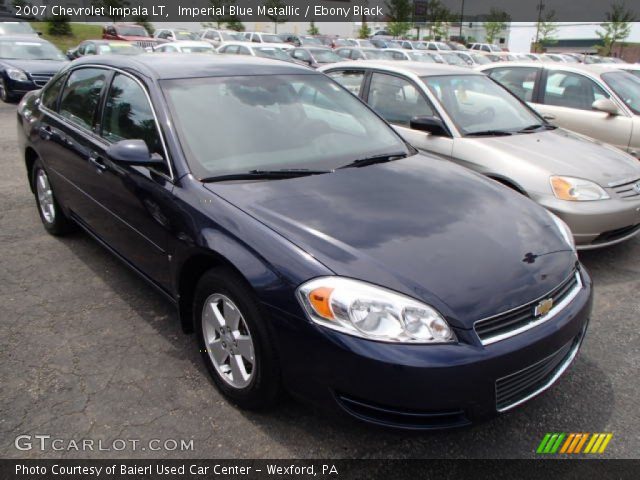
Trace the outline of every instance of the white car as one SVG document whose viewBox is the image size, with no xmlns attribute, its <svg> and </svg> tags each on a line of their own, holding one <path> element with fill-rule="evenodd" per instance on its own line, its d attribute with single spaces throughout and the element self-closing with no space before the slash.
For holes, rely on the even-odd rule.
<svg viewBox="0 0 640 480">
<path fill-rule="evenodd" d="M 420 50 L 445 51 L 452 51 L 452 48 L 444 42 L 432 41 L 416 41 L 412 43 L 414 48 Z"/>
<path fill-rule="evenodd" d="M 206 41 L 210 43 L 215 47 L 221 46 L 224 42 L 231 41 L 243 41 L 244 37 L 243 33 L 232 31 L 213 29 L 208 28 L 203 30 L 199 33 L 201 41 Z"/>
<path fill-rule="evenodd" d="M 286 52 L 289 50 L 288 45 L 284 44 L 259 43 L 259 44 L 247 42 L 226 42 L 217 49 L 218 53 L 223 54 L 229 54 L 253 56 L 295 63 L 299 63 Z"/>
<path fill-rule="evenodd" d="M 470 50 L 474 50 L 488 52 L 496 53 L 504 51 L 498 46 L 498 45 L 486 43 L 472 43 L 469 47 Z"/>
<path fill-rule="evenodd" d="M 202 41 L 184 41 L 180 42 L 174 42 L 162 44 L 156 47 L 153 51 L 160 53 L 204 53 L 215 54 L 216 52 L 215 48 L 210 43 Z"/>
<path fill-rule="evenodd" d="M 170 42 L 185 41 L 194 41 L 199 39 L 199 35 L 186 29 L 159 29 L 154 32 L 154 38 L 166 40 Z"/>
<path fill-rule="evenodd" d="M 257 43 L 271 43 L 269 44 L 279 43 L 286 44 L 282 38 L 276 34 L 271 33 L 253 32 L 244 32 L 244 40 L 248 42 Z"/>
</svg>

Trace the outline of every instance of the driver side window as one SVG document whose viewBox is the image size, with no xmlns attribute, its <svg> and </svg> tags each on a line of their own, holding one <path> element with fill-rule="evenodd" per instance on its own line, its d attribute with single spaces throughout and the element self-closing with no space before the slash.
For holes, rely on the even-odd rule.
<svg viewBox="0 0 640 480">
<path fill-rule="evenodd" d="M 373 73 L 371 80 L 368 99 L 369 105 L 386 120 L 390 123 L 403 126 L 409 126 L 411 119 L 416 116 L 428 116 L 433 117 L 437 116 L 433 108 L 420 90 L 409 80 L 389 74 Z"/>
</svg>

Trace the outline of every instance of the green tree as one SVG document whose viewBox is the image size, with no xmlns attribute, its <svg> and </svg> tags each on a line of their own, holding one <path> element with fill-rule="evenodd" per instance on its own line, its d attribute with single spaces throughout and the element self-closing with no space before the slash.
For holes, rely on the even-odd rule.
<svg viewBox="0 0 640 480">
<path fill-rule="evenodd" d="M 494 43 L 501 32 L 505 30 L 507 24 L 510 20 L 510 16 L 504 11 L 492 7 L 488 16 L 484 24 L 486 43 Z"/>
<path fill-rule="evenodd" d="M 123 19 L 122 15 L 120 15 L 117 13 L 110 10 L 116 8 L 122 8 L 130 6 L 130 2 L 127 0 L 94 0 L 91 4 L 99 8 L 104 8 L 107 13 L 111 11 L 112 15 L 108 17 L 113 21 L 116 22 Z"/>
<path fill-rule="evenodd" d="M 409 0 L 386 0 L 385 5 L 389 21 L 387 27 L 392 36 L 397 37 L 404 36 L 412 27 L 411 19 L 413 7 L 413 3 Z"/>
<path fill-rule="evenodd" d="M 632 26 L 631 23 L 635 21 L 635 14 L 627 8 L 624 0 L 612 4 L 611 9 L 606 15 L 606 22 L 601 24 L 602 31 L 598 30 L 596 33 L 602 39 L 604 46 L 601 53 L 606 56 L 611 55 L 614 44 L 619 43 L 624 46 L 623 42 L 630 35 Z"/>
<path fill-rule="evenodd" d="M 230 16 L 226 14 L 230 5 L 235 5 L 236 0 L 209 0 L 210 5 L 214 8 L 214 14 L 210 15 L 214 22 L 212 22 L 219 30 L 223 25 L 230 20 Z M 213 24 L 212 26 L 207 28 L 212 28 Z"/>
<path fill-rule="evenodd" d="M 366 21 L 363 21 L 361 26 L 358 31 L 358 38 L 362 39 L 366 39 L 370 37 L 372 32 Z"/>
<path fill-rule="evenodd" d="M 245 31 L 245 27 L 244 25 L 236 16 L 232 16 L 226 21 L 225 25 L 227 29 L 239 32 L 243 32 Z"/>
<path fill-rule="evenodd" d="M 437 39 L 446 39 L 448 35 L 449 27 L 450 22 L 453 20 L 453 15 L 449 9 L 438 0 L 432 0 L 429 4 L 427 8 L 428 33 L 429 40 L 436 38 Z"/>
<path fill-rule="evenodd" d="M 71 35 L 72 31 L 71 29 L 69 17 L 65 16 L 56 16 L 50 17 L 47 21 L 47 34 L 54 36 L 60 36 Z"/>
<path fill-rule="evenodd" d="M 145 15 L 141 15 L 134 18 L 134 22 L 138 25 L 142 26 L 151 36 L 155 32 L 155 28 L 154 28 L 152 23 L 148 21 L 148 17 L 144 16 Z"/>
<path fill-rule="evenodd" d="M 315 22 L 311 21 L 307 30 L 307 33 L 310 35 L 318 35 L 320 34 L 320 30 L 319 29 L 315 24 Z"/>
<path fill-rule="evenodd" d="M 558 25 L 555 21 L 555 11 L 551 10 L 543 17 L 541 17 L 537 23 L 536 36 L 536 40 L 534 44 L 534 48 L 536 52 L 542 52 L 546 46 L 556 43 L 555 36 L 558 31 Z"/>
<path fill-rule="evenodd" d="M 274 24 L 274 32 L 277 33 L 278 24 L 285 23 L 288 19 L 285 17 L 278 15 L 277 10 L 285 8 L 286 5 L 280 0 L 266 0 L 263 5 L 269 9 L 275 9 L 275 13 L 268 14 L 267 16 Z"/>
</svg>

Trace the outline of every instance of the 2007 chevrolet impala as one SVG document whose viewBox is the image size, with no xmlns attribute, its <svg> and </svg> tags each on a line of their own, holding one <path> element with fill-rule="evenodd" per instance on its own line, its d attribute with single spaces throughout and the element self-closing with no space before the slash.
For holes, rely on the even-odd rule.
<svg viewBox="0 0 640 480">
<path fill-rule="evenodd" d="M 549 387 L 570 366 L 584 336 L 591 308 L 591 280 L 578 261 L 570 232 L 563 222 L 523 196 L 452 163 L 419 154 L 367 106 L 327 76 L 294 64 L 254 58 L 143 55 L 134 57 L 105 56 L 78 60 L 59 73 L 42 91 L 27 94 L 18 109 L 20 147 L 44 227 L 57 236 L 79 225 L 175 303 L 185 331 L 196 331 L 204 360 L 219 390 L 242 408 L 259 408 L 274 404 L 281 389 L 374 423 L 410 428 L 455 427 L 511 409 Z"/>
</svg>

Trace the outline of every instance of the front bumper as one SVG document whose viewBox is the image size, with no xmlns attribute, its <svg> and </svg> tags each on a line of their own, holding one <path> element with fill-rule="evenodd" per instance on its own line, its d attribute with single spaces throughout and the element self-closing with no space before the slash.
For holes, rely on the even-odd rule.
<svg viewBox="0 0 640 480">
<path fill-rule="evenodd" d="M 338 333 L 297 318 L 285 316 L 282 311 L 272 311 L 270 317 L 277 329 L 284 384 L 294 394 L 318 405 L 345 412 L 362 420 L 386 426 L 414 429 L 444 428 L 462 426 L 493 416 L 531 398 L 553 384 L 575 357 L 585 333 L 592 306 L 592 285 L 588 275 L 582 268 L 583 289 L 569 305 L 551 320 L 521 334 L 483 347 L 474 330 L 456 329 L 459 343 L 444 345 L 403 345 L 375 342 Z M 509 405 L 499 404 L 497 380 L 509 380 L 527 369 L 538 368 L 553 357 L 557 364 L 546 367 L 549 374 L 539 386 L 544 387 L 523 392 L 523 398 L 511 398 Z"/>
<path fill-rule="evenodd" d="M 28 81 L 18 81 L 10 79 L 6 79 L 6 83 L 8 90 L 11 95 L 20 96 L 25 94 L 30 91 L 36 90 L 42 88 L 30 80 Z"/>
<path fill-rule="evenodd" d="M 640 232 L 640 198 L 635 200 L 625 200 L 614 197 L 614 193 L 608 192 L 612 198 L 605 200 L 588 202 L 574 202 L 558 200 L 554 197 L 542 197 L 534 200 L 558 216 L 567 223 L 573 233 L 577 248 L 582 250 L 606 247 L 628 240 Z"/>
</svg>

